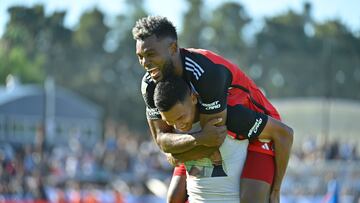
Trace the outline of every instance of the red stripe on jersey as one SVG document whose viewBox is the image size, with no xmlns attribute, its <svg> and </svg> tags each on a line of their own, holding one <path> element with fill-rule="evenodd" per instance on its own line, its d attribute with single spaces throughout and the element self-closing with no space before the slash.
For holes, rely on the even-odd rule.
<svg viewBox="0 0 360 203">
<path fill-rule="evenodd" d="M 189 51 L 201 54 L 205 56 L 215 64 L 220 64 L 224 66 L 231 72 L 232 76 L 232 86 L 240 86 L 247 90 L 247 92 L 241 89 L 237 88 L 231 88 L 229 91 L 228 101 L 228 105 L 233 106 L 237 104 L 241 104 L 255 111 L 265 113 L 265 112 L 254 104 L 251 100 L 253 99 L 262 106 L 268 111 L 268 115 L 276 119 L 280 120 L 280 116 L 275 108 L 268 100 L 263 94 L 253 81 L 253 80 L 248 77 L 244 72 L 233 63 L 217 54 L 207 50 L 201 49 L 196 49 L 190 48 Z"/>
<path fill-rule="evenodd" d="M 280 116 L 278 112 L 275 108 L 251 79 L 239 68 L 234 64 L 228 60 L 210 51 L 201 49 L 189 49 L 189 51 L 194 52 L 201 54 L 205 56 L 215 64 L 221 64 L 227 68 L 231 72 L 232 76 L 232 86 L 240 86 L 243 88 L 232 88 L 228 90 L 227 104 L 231 106 L 235 105 L 240 104 L 254 111 L 264 113 L 276 119 L 281 120 Z M 265 143 L 258 140 L 255 140 L 251 142 L 250 141 L 248 149 L 251 151 L 255 151 L 260 152 L 265 154 L 274 155 L 272 148 L 273 142 Z M 239 138 L 234 132 L 228 131 L 229 135 L 235 138 Z M 268 146 L 269 148 L 264 147 L 264 145 Z M 245 138 L 242 135 L 241 138 Z"/>
</svg>

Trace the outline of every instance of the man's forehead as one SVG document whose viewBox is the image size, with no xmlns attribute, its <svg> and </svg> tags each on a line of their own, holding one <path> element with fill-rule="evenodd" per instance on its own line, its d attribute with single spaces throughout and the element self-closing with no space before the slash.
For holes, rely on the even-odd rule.
<svg viewBox="0 0 360 203">
<path fill-rule="evenodd" d="M 140 44 L 137 43 L 136 48 L 138 53 L 139 52 L 144 53 L 154 50 L 154 48 L 150 46 L 147 46 L 143 44 L 138 43 Z"/>
<path fill-rule="evenodd" d="M 157 35 L 152 35 L 142 40 L 140 39 L 136 41 L 136 44 L 137 48 L 141 48 L 143 50 L 147 49 L 151 49 L 162 44 L 165 44 L 163 45 L 170 43 L 172 41 L 171 38 L 167 37 L 159 38 L 155 36 Z"/>
<path fill-rule="evenodd" d="M 171 107 L 169 111 L 165 112 L 161 112 L 166 118 L 166 119 L 170 121 L 177 120 L 177 118 L 181 116 L 181 115 L 184 111 L 185 106 L 181 103 L 180 102 L 176 103 L 172 108 Z"/>
<path fill-rule="evenodd" d="M 150 38 L 150 37 L 146 38 L 144 40 L 140 40 L 140 39 L 136 41 L 136 46 L 137 50 L 140 50 L 144 52 L 149 50 L 154 49 L 154 48 L 157 44 L 155 40 Z"/>
</svg>

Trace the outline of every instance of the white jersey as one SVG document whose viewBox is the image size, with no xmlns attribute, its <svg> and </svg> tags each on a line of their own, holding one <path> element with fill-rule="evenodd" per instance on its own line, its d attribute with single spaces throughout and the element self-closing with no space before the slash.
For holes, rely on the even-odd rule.
<svg viewBox="0 0 360 203">
<path fill-rule="evenodd" d="M 214 166 L 209 158 L 205 158 L 194 161 L 190 161 L 185 163 L 187 171 L 187 190 L 189 197 L 189 202 L 194 203 L 200 202 L 223 203 L 230 202 L 240 202 L 240 177 L 247 154 L 248 140 L 234 140 L 231 136 L 227 136 L 219 149 L 222 159 L 222 166 L 226 174 L 225 176 L 211 177 Z M 192 132 L 196 129 L 200 130 L 200 126 L 198 123 L 193 125 Z"/>
</svg>

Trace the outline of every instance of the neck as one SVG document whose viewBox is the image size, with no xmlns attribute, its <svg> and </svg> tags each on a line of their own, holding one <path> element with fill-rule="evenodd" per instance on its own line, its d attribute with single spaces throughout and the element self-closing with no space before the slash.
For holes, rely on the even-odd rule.
<svg viewBox="0 0 360 203">
<path fill-rule="evenodd" d="M 195 109 L 195 114 L 194 123 L 198 122 L 200 117 L 199 111 L 197 107 Z"/>
<path fill-rule="evenodd" d="M 174 56 L 173 61 L 175 68 L 175 72 L 174 70 L 175 75 L 180 76 L 182 76 L 183 72 L 183 65 L 181 56 L 180 51 L 180 49 L 178 49 Z"/>
</svg>

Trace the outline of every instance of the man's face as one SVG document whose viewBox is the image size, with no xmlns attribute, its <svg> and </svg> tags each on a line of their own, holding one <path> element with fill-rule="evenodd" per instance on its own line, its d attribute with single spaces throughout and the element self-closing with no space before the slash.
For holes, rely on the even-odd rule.
<svg viewBox="0 0 360 203">
<path fill-rule="evenodd" d="M 171 58 L 171 50 L 170 45 L 174 41 L 166 37 L 159 39 L 154 35 L 153 35 L 143 40 L 136 40 L 136 53 L 138 57 L 139 62 L 150 75 L 155 82 L 157 82 L 168 76 L 168 75 L 173 73 L 174 67 Z"/>
<path fill-rule="evenodd" d="M 195 95 L 191 94 L 192 95 L 189 94 L 185 99 L 183 102 L 177 102 L 169 111 L 165 112 L 160 112 L 161 115 L 163 120 L 167 122 L 168 125 L 172 126 L 176 129 L 180 131 L 185 132 L 191 130 L 192 126 L 193 122 L 194 123 L 197 111 L 196 110 L 197 99 Z"/>
</svg>

